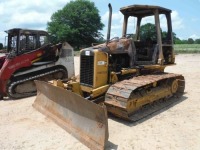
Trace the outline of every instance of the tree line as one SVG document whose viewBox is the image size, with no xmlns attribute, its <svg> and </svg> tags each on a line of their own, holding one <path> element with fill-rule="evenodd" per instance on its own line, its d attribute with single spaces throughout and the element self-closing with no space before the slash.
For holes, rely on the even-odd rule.
<svg viewBox="0 0 200 150">
<path fill-rule="evenodd" d="M 184 40 L 182 40 L 176 37 L 174 40 L 175 40 L 175 44 L 200 44 L 200 37 L 199 39 L 195 39 L 195 41 L 193 38 L 189 38 L 186 40 L 182 39 Z"/>
</svg>

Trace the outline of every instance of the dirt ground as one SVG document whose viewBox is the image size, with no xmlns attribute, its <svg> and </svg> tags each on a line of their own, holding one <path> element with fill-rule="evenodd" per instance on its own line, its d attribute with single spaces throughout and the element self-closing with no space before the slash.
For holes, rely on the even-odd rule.
<svg viewBox="0 0 200 150">
<path fill-rule="evenodd" d="M 185 94 L 177 103 L 158 112 L 146 118 L 135 123 L 129 123 L 113 118 L 108 118 L 109 128 L 109 141 L 107 144 L 106 149 L 123 150 L 147 150 L 163 149 L 170 150 L 168 149 L 177 150 L 200 150 L 200 54 L 182 54 L 176 56 L 176 61 L 177 65 L 166 68 L 167 72 L 179 73 L 185 75 L 186 85 Z M 17 100 L 4 100 L 0 101 L 0 150 L 7 149 L 5 150 L 17 149 L 52 150 L 56 149 L 60 150 L 67 149 L 83 150 L 88 148 L 82 144 L 72 136 L 49 119 L 35 110 L 32 106 L 35 97 L 28 98 Z M 76 74 L 78 74 L 79 58 L 75 57 Z"/>
</svg>

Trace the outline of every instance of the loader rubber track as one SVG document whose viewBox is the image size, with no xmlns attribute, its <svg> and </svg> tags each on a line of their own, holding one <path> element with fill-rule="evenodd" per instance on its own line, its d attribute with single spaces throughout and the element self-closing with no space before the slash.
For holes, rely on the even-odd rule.
<svg viewBox="0 0 200 150">
<path fill-rule="evenodd" d="M 178 97 L 182 95 L 184 91 L 185 85 L 185 81 L 183 76 L 178 74 L 168 73 L 156 73 L 158 74 L 145 75 L 134 77 L 128 80 L 124 80 L 116 83 L 111 86 L 108 90 L 105 96 L 105 103 L 107 107 L 107 111 L 117 116 L 126 120 L 133 121 L 137 121 L 163 108 L 168 106 L 174 102 L 174 99 L 168 98 L 174 95 Z"/>
<path fill-rule="evenodd" d="M 7 89 L 8 93 L 7 91 L 9 97 L 15 99 L 23 98 L 31 96 L 36 95 L 37 91 L 35 91 L 37 90 L 23 93 L 16 93 L 15 90 L 16 86 L 20 84 L 28 81 L 33 81 L 34 83 L 34 80 L 41 80 L 38 78 L 49 76 L 47 75 L 51 75 L 58 72 L 62 72 L 64 76 L 65 75 L 66 75 L 67 72 L 65 72 L 67 71 L 61 68 L 57 68 L 59 69 L 55 69 L 47 72 L 43 72 L 34 76 L 31 76 L 20 80 L 16 80 L 10 83 Z"/>
</svg>

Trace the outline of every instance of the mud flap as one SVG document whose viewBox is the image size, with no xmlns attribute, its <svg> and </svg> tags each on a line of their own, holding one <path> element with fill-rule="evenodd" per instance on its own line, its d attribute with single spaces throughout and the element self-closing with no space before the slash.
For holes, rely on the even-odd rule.
<svg viewBox="0 0 200 150">
<path fill-rule="evenodd" d="M 107 111 L 105 106 L 101 106 L 91 102 L 78 95 L 74 93 L 61 88 L 42 81 L 35 81 L 37 90 L 37 96 L 34 102 L 33 107 L 45 115 L 49 117 L 54 121 L 60 126 L 75 137 L 80 141 L 87 146 L 92 149 L 104 149 L 105 145 L 108 140 L 108 124 Z"/>
</svg>

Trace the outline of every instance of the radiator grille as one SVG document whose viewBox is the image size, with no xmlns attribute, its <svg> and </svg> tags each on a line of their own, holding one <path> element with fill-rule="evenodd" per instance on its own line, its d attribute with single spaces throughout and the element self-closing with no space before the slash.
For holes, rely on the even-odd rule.
<svg viewBox="0 0 200 150">
<path fill-rule="evenodd" d="M 80 82 L 82 85 L 86 85 L 92 87 L 93 85 L 93 79 L 94 63 L 94 56 L 86 56 L 82 55 L 81 57 L 80 72 Z"/>
</svg>

